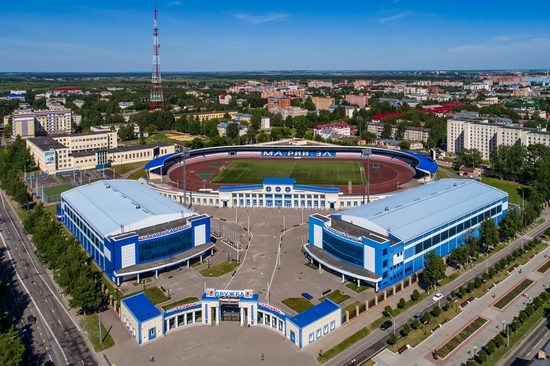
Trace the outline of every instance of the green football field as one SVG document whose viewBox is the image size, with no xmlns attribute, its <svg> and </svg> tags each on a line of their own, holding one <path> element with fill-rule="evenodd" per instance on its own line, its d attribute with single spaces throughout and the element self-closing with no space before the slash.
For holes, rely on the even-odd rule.
<svg viewBox="0 0 550 366">
<path fill-rule="evenodd" d="M 211 183 L 224 184 L 250 184 L 261 183 L 264 178 L 295 178 L 297 184 L 326 185 L 347 185 L 350 180 L 353 185 L 360 185 L 365 183 L 362 165 L 360 162 L 300 160 L 233 160 L 220 172 L 210 180 Z"/>
</svg>

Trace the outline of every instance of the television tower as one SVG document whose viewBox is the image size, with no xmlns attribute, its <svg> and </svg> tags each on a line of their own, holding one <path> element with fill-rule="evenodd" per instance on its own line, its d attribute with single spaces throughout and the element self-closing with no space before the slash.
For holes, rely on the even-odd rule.
<svg viewBox="0 0 550 366">
<path fill-rule="evenodd" d="M 157 10 L 155 6 L 154 15 L 153 42 L 153 58 L 152 79 L 151 92 L 150 97 L 149 110 L 152 111 L 158 110 L 163 108 L 164 101 L 163 100 L 163 90 L 161 82 L 160 65 L 159 50 L 160 46 L 159 41 L 159 33 L 157 21 Z"/>
</svg>

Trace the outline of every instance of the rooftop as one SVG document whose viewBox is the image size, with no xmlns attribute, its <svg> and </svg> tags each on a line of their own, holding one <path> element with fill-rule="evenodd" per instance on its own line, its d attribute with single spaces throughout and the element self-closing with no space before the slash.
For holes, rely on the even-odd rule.
<svg viewBox="0 0 550 366">
<path fill-rule="evenodd" d="M 330 300 L 327 299 L 322 302 L 295 316 L 289 319 L 297 326 L 302 328 L 335 311 L 340 309 L 340 306 Z"/>
<path fill-rule="evenodd" d="M 54 139 L 50 137 L 44 136 L 36 136 L 38 137 L 29 138 L 28 141 L 35 145 L 43 151 L 53 149 L 63 149 L 67 148 L 66 146 L 60 143 Z"/>
<path fill-rule="evenodd" d="M 506 198 L 508 194 L 498 189 L 473 180 L 462 179 L 444 179 L 398 193 L 392 196 L 355 208 L 340 213 L 341 219 L 358 226 L 368 228 L 386 236 L 389 232 L 404 242 L 409 241 L 420 235 L 493 202 Z"/>
<path fill-rule="evenodd" d="M 126 298 L 122 300 L 129 310 L 140 323 L 156 317 L 162 314 L 155 306 L 149 298 L 142 292 L 135 295 Z"/>
<path fill-rule="evenodd" d="M 67 201 L 76 212 L 81 216 L 101 235 L 105 237 L 131 231 L 135 231 L 189 217 L 196 213 L 176 203 L 134 180 L 103 180 L 72 189 L 61 194 L 62 200 Z"/>
</svg>

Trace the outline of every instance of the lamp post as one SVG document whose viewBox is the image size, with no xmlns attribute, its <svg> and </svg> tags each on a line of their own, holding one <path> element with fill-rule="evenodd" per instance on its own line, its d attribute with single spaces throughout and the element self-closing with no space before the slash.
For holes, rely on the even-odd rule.
<svg viewBox="0 0 550 366">
<path fill-rule="evenodd" d="M 184 147 L 182 151 L 183 157 L 183 167 L 184 173 L 183 171 L 184 181 L 184 188 L 183 186 L 184 194 L 184 206 L 187 207 L 187 196 L 186 177 L 186 159 L 189 157 L 191 148 Z"/>
<path fill-rule="evenodd" d="M 503 320 L 502 322 L 503 326 L 503 328 L 505 327 L 506 331 L 505 329 L 506 334 L 507 344 L 507 348 L 509 348 L 509 327 L 506 321 L 507 320 Z"/>
<path fill-rule="evenodd" d="M 370 203 L 370 157 L 372 153 L 372 151 L 370 148 L 366 148 L 361 150 L 363 159 L 364 158 L 366 158 L 367 162 L 367 183 L 366 187 L 367 199 L 367 203 Z"/>
</svg>

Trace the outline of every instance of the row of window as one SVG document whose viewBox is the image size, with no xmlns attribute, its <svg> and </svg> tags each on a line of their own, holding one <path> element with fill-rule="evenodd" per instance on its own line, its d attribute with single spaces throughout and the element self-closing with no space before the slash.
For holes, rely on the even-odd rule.
<svg viewBox="0 0 550 366">
<path fill-rule="evenodd" d="M 332 236 L 325 232 L 323 236 L 323 249 L 335 256 L 343 260 L 356 265 L 363 267 L 364 265 L 364 250 L 362 244 L 355 245 L 343 240 Z"/>
<path fill-rule="evenodd" d="M 139 241 L 139 261 L 142 262 L 150 261 L 176 254 L 189 249 L 193 246 L 192 231 L 190 230 L 186 230 L 179 233 L 166 237 L 157 238 L 145 241 Z"/>
<path fill-rule="evenodd" d="M 335 329 L 335 322 L 333 319 L 330 324 L 330 329 L 328 324 L 324 325 L 322 329 L 320 328 L 315 331 L 316 332 L 311 332 L 309 335 L 309 343 L 311 343 L 318 339 L 322 336 L 328 334 L 329 330 L 331 331 Z"/>
<path fill-rule="evenodd" d="M 415 249 L 415 254 L 418 254 L 440 243 L 457 234 L 469 229 L 470 228 L 503 211 L 501 205 L 498 206 L 493 208 L 475 216 L 470 219 L 463 222 L 430 238 L 427 239 L 420 243 L 416 244 Z"/>
</svg>

